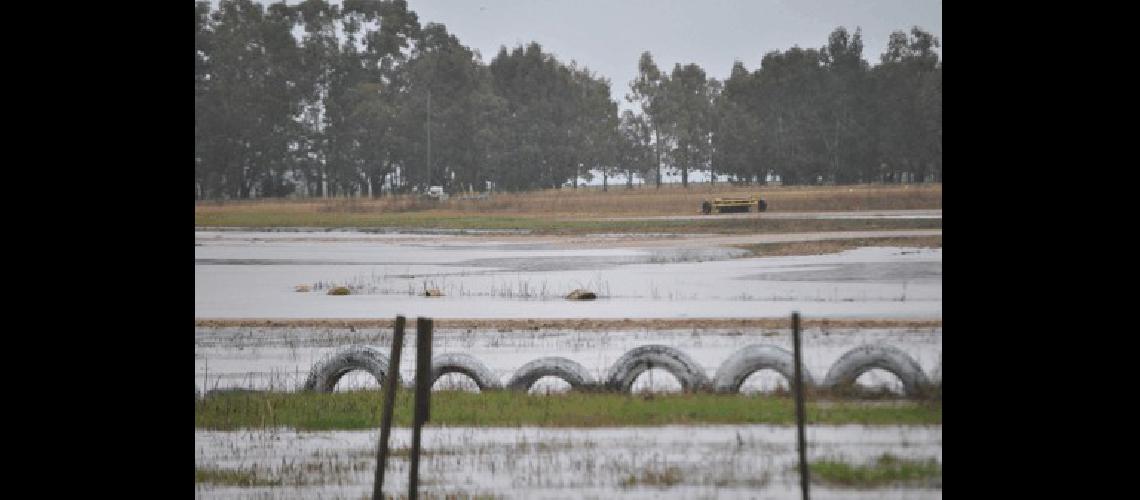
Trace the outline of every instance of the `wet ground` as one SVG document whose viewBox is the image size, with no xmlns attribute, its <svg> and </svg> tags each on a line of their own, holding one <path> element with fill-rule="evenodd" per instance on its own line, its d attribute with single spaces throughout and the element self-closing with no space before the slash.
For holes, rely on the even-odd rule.
<svg viewBox="0 0 1140 500">
<path fill-rule="evenodd" d="M 353 318 L 421 315 L 442 318 L 784 317 L 796 310 L 813 317 L 941 318 L 941 249 L 863 248 L 832 255 L 740 258 L 745 252 L 727 245 L 758 240 L 761 235 L 684 237 L 670 234 L 632 239 L 618 235 L 570 239 L 419 235 L 346 232 L 256 232 L 200 231 L 195 234 L 195 317 L 200 318 Z M 596 292 L 599 300 L 573 303 L 562 298 L 578 287 Z M 324 292 L 332 286 L 349 286 L 353 295 L 331 297 Z M 774 241 L 795 241 L 797 235 L 766 235 Z M 441 290 L 443 297 L 421 297 L 428 288 Z M 312 291 L 296 292 L 297 285 L 308 285 Z M 862 233 L 846 232 L 847 237 L 858 237 Z M 810 233 L 799 239 L 819 239 Z"/>
<path fill-rule="evenodd" d="M 195 318 L 391 318 L 397 315 L 450 318 L 785 318 L 794 310 L 812 318 L 923 318 L 942 319 L 941 249 L 864 248 L 826 256 L 741 258 L 744 252 L 728 245 L 821 239 L 940 234 L 942 230 L 753 235 L 592 235 L 568 238 L 293 230 L 285 231 L 195 231 Z M 488 428 L 426 428 L 421 483 L 424 493 L 534 498 L 799 498 L 793 426 L 742 425 L 597 429 Z M 643 344 L 665 344 L 686 352 L 712 377 L 722 362 L 748 344 L 771 344 L 792 348 L 787 328 L 746 327 L 626 328 L 495 327 L 493 323 L 479 328 L 436 328 L 433 351 L 471 353 L 505 383 L 521 365 L 544 356 L 562 356 L 577 361 L 598 378 L 625 352 Z M 197 469 L 258 470 L 283 484 L 256 488 L 196 484 L 196 496 L 213 498 L 368 497 L 375 468 L 375 431 L 299 432 L 285 429 L 223 432 L 197 429 L 195 460 Z M 365 344 L 390 349 L 391 328 L 319 326 L 199 326 L 195 327 L 195 384 L 198 389 L 244 388 L 289 391 L 298 389 L 315 361 L 347 344 Z M 942 326 L 910 327 L 806 328 L 803 342 L 805 367 L 818 382 L 845 351 L 866 343 L 886 343 L 908 352 L 935 381 L 941 378 Z M 866 427 L 856 426 L 808 426 L 809 456 L 865 463 L 882 454 L 941 461 L 941 426 Z M 811 488 L 815 498 L 941 498 L 941 480 L 931 483 L 872 490 L 842 489 L 819 484 Z M 657 369 L 642 374 L 633 390 L 680 390 L 670 374 Z M 408 461 L 398 452 L 389 464 L 389 491 L 406 491 Z M 747 380 L 742 392 L 765 391 L 787 384 L 778 374 L 762 370 Z M 878 369 L 861 376 L 857 383 L 902 391 L 898 378 Z M 352 373 L 340 381 L 338 391 L 376 385 L 368 374 Z M 413 378 L 414 340 L 407 340 L 401 365 L 404 379 Z M 448 375 L 435 388 L 477 389 L 462 375 Z M 561 298 L 575 288 L 588 288 L 602 297 L 585 303 Z M 398 450 L 409 446 L 410 430 L 393 428 L 392 445 Z M 542 378 L 534 391 L 565 390 L 565 382 Z M 353 296 L 329 296 L 324 292 L 336 284 L 353 288 Z M 644 484 L 643 478 L 666 473 L 670 484 Z M 439 288 L 446 296 L 433 298 L 418 295 L 426 288 Z M 295 292 L 302 283 L 313 291 Z"/>
<path fill-rule="evenodd" d="M 421 495 L 471 497 L 478 495 L 518 498 L 800 498 L 794 426 L 732 425 L 728 426 L 560 429 L 528 427 L 504 428 L 426 427 L 423 432 L 423 454 L 420 464 Z M 197 484 L 196 496 L 215 498 L 288 497 L 367 498 L 371 492 L 376 462 L 377 431 L 298 432 L 284 429 L 248 431 L 195 431 L 195 468 L 258 471 L 259 476 L 282 481 L 280 487 L 225 487 Z M 942 426 L 869 427 L 850 425 L 846 426 L 811 426 L 807 428 L 808 460 L 833 459 L 859 464 L 869 462 L 885 453 L 906 459 L 942 461 Z M 873 489 L 840 489 L 817 483 L 811 487 L 812 498 L 942 498 L 941 477 L 910 485 Z M 389 445 L 394 451 L 385 474 L 385 492 L 399 495 L 407 492 L 411 429 L 393 428 Z"/>
</svg>

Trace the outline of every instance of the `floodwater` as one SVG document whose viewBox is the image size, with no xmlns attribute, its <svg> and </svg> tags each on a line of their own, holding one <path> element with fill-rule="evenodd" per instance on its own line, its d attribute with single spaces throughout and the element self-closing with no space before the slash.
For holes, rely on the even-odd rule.
<svg viewBox="0 0 1140 500">
<path fill-rule="evenodd" d="M 942 318 L 941 249 L 865 248 L 824 256 L 742 258 L 742 250 L 723 246 L 731 237 L 653 236 L 592 235 L 592 244 L 567 243 L 576 239 L 332 231 L 196 231 L 195 236 L 195 318 L 390 318 L 398 315 L 446 318 L 659 318 L 787 317 L 794 310 L 808 317 Z M 426 427 L 420 485 L 424 494 L 523 498 L 800 498 L 794 427 L 763 425 L 570 429 Z M 251 471 L 282 481 L 282 486 L 230 487 L 196 484 L 196 496 L 212 498 L 358 498 L 370 495 L 375 467 L 376 431 L 303 432 L 286 429 L 222 431 L 195 430 L 195 468 Z M 792 349 L 788 329 L 726 328 L 577 330 L 436 328 L 433 345 L 434 353 L 462 352 L 474 356 L 505 384 L 520 366 L 539 357 L 560 356 L 575 360 L 600 380 L 621 354 L 647 343 L 672 346 L 692 357 L 711 380 L 720 364 L 746 345 L 771 344 Z M 195 327 L 195 389 L 298 390 L 315 361 L 348 344 L 369 344 L 389 352 L 391 329 L 332 327 Z M 942 459 L 941 426 L 814 426 L 808 426 L 809 458 L 867 462 L 885 453 L 911 459 Z M 818 383 L 841 354 L 862 344 L 881 343 L 903 349 L 935 380 L 941 380 L 942 327 L 917 328 L 808 328 L 803 332 L 804 366 Z M 941 498 L 941 478 L 934 482 L 869 490 L 841 489 L 814 483 L 811 494 L 817 498 Z M 407 491 L 407 454 L 396 453 L 389 463 L 385 492 Z M 633 390 L 680 390 L 673 376 L 655 368 L 640 376 Z M 770 390 L 786 383 L 779 375 L 764 370 L 749 378 L 742 392 Z M 897 377 L 874 369 L 857 383 L 902 391 Z M 369 374 L 346 374 L 337 390 L 376 386 Z M 413 379 L 414 334 L 404 347 L 401 374 L 405 381 Z M 561 298 L 575 287 L 598 292 L 599 300 L 578 303 Z M 410 446 L 410 429 L 395 428 L 390 443 L 398 451 Z M 462 375 L 450 375 L 435 386 L 475 390 Z M 565 390 L 565 382 L 542 378 L 533 390 Z M 324 290 L 337 284 L 353 288 L 353 296 L 328 296 Z M 643 484 L 642 478 L 666 473 L 677 484 Z M 420 297 L 425 288 L 440 288 L 445 297 Z M 316 290 L 295 292 L 302 283 Z"/>
<path fill-rule="evenodd" d="M 599 381 L 618 358 L 638 345 L 657 344 L 672 346 L 693 358 L 712 380 L 721 363 L 743 347 L 754 344 L 770 344 L 792 350 L 791 333 L 786 329 L 685 329 L 590 331 L 532 330 L 474 330 L 437 328 L 433 334 L 433 354 L 457 352 L 473 355 L 505 384 L 519 367 L 540 357 L 559 356 L 578 362 Z M 331 352 L 353 343 L 377 347 L 386 356 L 390 352 L 392 336 L 389 328 L 196 327 L 195 332 L 195 386 L 209 390 L 232 388 L 284 391 L 298 390 L 313 364 Z M 832 364 L 847 351 L 860 345 L 880 343 L 901 349 L 915 359 L 929 377 L 940 378 L 942 347 L 942 327 L 866 329 L 807 328 L 802 335 L 804 369 L 818 382 L 822 382 Z M 680 390 L 680 384 L 668 373 L 654 368 L 640 377 L 633 390 Z M 896 377 L 878 369 L 861 376 L 857 383 L 901 392 L 901 383 Z M 788 386 L 781 376 L 767 369 L 747 380 L 743 391 L 774 389 L 776 385 Z M 401 359 L 401 375 L 406 383 L 414 379 L 414 335 L 408 335 Z M 350 389 L 376 386 L 376 381 L 362 371 L 343 378 L 337 389 Z M 437 388 L 454 382 L 460 388 L 474 388 L 466 377 L 458 374 L 437 382 Z M 555 380 L 540 380 L 533 391 L 567 388 Z"/>
<path fill-rule="evenodd" d="M 195 233 L 195 316 L 199 318 L 371 318 L 401 315 L 443 318 L 596 318 L 659 317 L 664 318 L 785 317 L 795 310 L 812 317 L 942 318 L 941 249 L 863 248 L 832 255 L 740 258 L 745 251 L 731 247 L 693 245 L 701 239 L 662 235 L 653 245 L 624 242 L 610 246 L 578 246 L 545 239 L 340 232 L 256 232 L 200 231 Z M 564 300 L 565 295 L 578 287 L 596 292 L 599 300 L 581 302 Z M 331 286 L 350 286 L 353 295 L 331 297 L 324 292 Z M 434 288 L 443 291 L 444 297 L 423 297 L 423 291 Z M 297 285 L 309 285 L 314 291 L 296 292 Z"/>
<path fill-rule="evenodd" d="M 726 425 L 613 428 L 480 428 L 427 426 L 423 432 L 423 453 L 420 464 L 420 492 L 426 496 L 472 497 L 479 495 L 520 498 L 800 498 L 795 426 Z M 287 497 L 361 498 L 371 494 L 376 464 L 377 431 L 341 431 L 301 432 L 284 429 L 247 431 L 195 431 L 195 465 L 200 469 L 258 470 L 258 476 L 281 480 L 280 487 L 225 487 L 197 484 L 196 496 L 214 498 Z M 862 464 L 886 453 L 905 459 L 942 461 L 942 426 L 812 426 L 806 429 L 808 460 L 830 459 Z M 813 498 L 942 498 L 941 477 L 923 483 L 879 489 L 839 489 L 815 483 L 810 490 Z M 385 493 L 397 495 L 407 492 L 409 463 L 406 452 L 391 454 L 385 476 Z M 393 428 L 389 444 L 392 450 L 408 450 L 411 439 L 410 428 Z M 644 484 L 643 478 L 666 474 L 672 479 L 666 483 Z"/>
</svg>

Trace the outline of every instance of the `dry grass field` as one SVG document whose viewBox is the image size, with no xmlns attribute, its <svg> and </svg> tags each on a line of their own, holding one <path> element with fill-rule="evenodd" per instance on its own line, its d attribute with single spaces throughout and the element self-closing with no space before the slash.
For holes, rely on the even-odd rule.
<svg viewBox="0 0 1140 500">
<path fill-rule="evenodd" d="M 613 186 L 607 191 L 592 189 L 545 190 L 519 193 L 497 193 L 482 199 L 464 199 L 459 194 L 441 202 L 410 195 L 388 196 L 376 199 L 354 198 L 195 202 L 196 223 L 217 219 L 286 219 L 293 217 L 308 219 L 314 216 L 334 217 L 338 214 L 391 214 L 419 212 L 440 217 L 485 216 L 575 218 L 690 215 L 698 213 L 702 200 L 723 196 L 748 196 L 757 192 L 767 201 L 770 212 L 942 209 L 942 184 L 898 185 L 813 186 L 768 187 L 762 186 L 742 187 L 720 183 L 693 185 L 686 189 L 679 186 L 645 187 L 627 189 L 623 186 Z"/>
</svg>

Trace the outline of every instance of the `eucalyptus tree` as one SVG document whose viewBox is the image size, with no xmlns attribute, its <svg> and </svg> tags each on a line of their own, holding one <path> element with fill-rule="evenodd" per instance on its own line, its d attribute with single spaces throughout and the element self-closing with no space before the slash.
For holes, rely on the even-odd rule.
<svg viewBox="0 0 1140 500">
<path fill-rule="evenodd" d="M 385 182 L 391 185 L 390 179 L 399 163 L 401 147 L 407 140 L 400 135 L 399 108 L 403 102 L 406 80 L 402 78 L 412 45 L 422 32 L 416 14 L 408 10 L 405 0 L 350 0 L 343 3 L 345 15 L 354 17 L 363 28 L 359 35 L 364 48 L 357 55 L 364 79 L 352 87 L 350 115 L 358 159 L 359 176 L 365 184 L 370 196 L 377 197 L 382 194 Z"/>
<path fill-rule="evenodd" d="M 212 111 L 208 108 L 210 84 L 210 54 L 212 50 L 210 19 L 210 2 L 203 1 L 195 3 L 195 123 L 194 127 L 195 139 L 195 199 L 206 198 L 213 194 L 211 187 L 217 183 L 216 174 L 209 163 L 204 162 L 203 156 L 210 156 L 209 148 L 213 139 L 210 129 L 211 116 L 206 115 Z"/>
<path fill-rule="evenodd" d="M 937 38 L 915 26 L 908 37 L 902 30 L 892 33 L 886 50 L 881 56 L 881 63 L 872 70 L 874 85 L 877 157 L 880 167 L 878 174 L 880 179 L 888 182 L 933 175 L 937 179 L 941 180 L 941 66 L 936 49 L 939 45 Z"/>
<path fill-rule="evenodd" d="M 660 189 L 663 146 L 663 141 L 667 141 L 670 136 L 666 117 L 669 113 L 669 101 L 665 96 L 665 89 L 669 82 L 669 76 L 662 73 L 655 63 L 650 52 L 646 51 L 641 54 L 638 64 L 638 77 L 629 83 L 631 91 L 626 97 L 627 101 L 634 103 L 638 103 L 653 132 L 656 170 L 656 187 Z"/>
<path fill-rule="evenodd" d="M 867 138 L 870 134 L 867 92 L 869 65 L 862 57 L 863 46 L 861 32 L 858 28 L 852 36 L 845 28 L 839 27 L 831 33 L 827 46 L 821 49 L 820 53 L 825 70 L 824 98 L 820 101 L 824 108 L 821 138 L 827 153 L 827 177 L 839 183 L 855 182 L 864 177 L 864 167 L 873 163 Z"/>
<path fill-rule="evenodd" d="M 757 101 L 756 78 L 746 70 L 742 62 L 736 61 L 733 66 L 729 78 L 725 80 L 722 91 L 714 102 L 715 116 L 713 123 L 713 151 L 712 164 L 717 171 L 732 174 L 739 178 L 752 179 L 758 177 L 762 179 L 767 172 L 761 171 L 757 160 L 760 156 L 760 121 Z"/>
<path fill-rule="evenodd" d="M 756 73 L 760 123 L 761 162 L 764 169 L 779 174 L 784 181 L 791 184 L 813 182 L 826 174 L 826 149 L 822 141 L 823 131 L 823 71 L 819 50 L 794 47 L 784 52 L 771 52 L 765 55 Z"/>
<path fill-rule="evenodd" d="M 337 34 L 337 22 L 340 17 L 340 8 L 323 0 L 305 0 L 293 8 L 296 21 L 303 27 L 301 56 L 303 75 L 299 82 L 301 92 L 299 120 L 303 131 L 297 139 L 297 147 L 301 155 L 299 168 L 305 180 L 308 195 L 329 196 L 328 185 L 330 178 L 330 161 L 335 140 L 329 134 L 330 117 L 327 112 L 327 103 L 338 69 L 337 61 L 340 57 L 340 47 Z"/>
<path fill-rule="evenodd" d="M 479 182 L 488 163 L 486 150 L 477 143 L 473 131 L 478 129 L 487 115 L 486 96 L 491 90 L 474 52 L 464 45 L 441 24 L 428 23 L 417 36 L 404 72 L 399 119 L 403 147 L 400 160 L 410 172 L 414 183 L 425 187 L 433 184 L 448 186 L 465 181 L 471 185 Z M 430 165 L 427 158 L 428 133 L 432 144 Z M 427 111 L 430 96 L 430 119 Z"/>
<path fill-rule="evenodd" d="M 196 6 L 196 151 L 195 161 L 202 193 L 206 197 L 250 198 L 259 191 L 271 196 L 285 194 L 290 185 L 283 180 L 283 173 L 292 166 L 289 139 L 295 132 L 297 62 L 298 58 L 296 42 L 289 34 L 291 21 L 282 5 L 273 5 L 268 11 L 261 5 L 248 0 L 222 0 L 206 20 L 201 6 Z"/>
<path fill-rule="evenodd" d="M 688 187 L 688 173 L 690 169 L 708 166 L 707 159 L 710 153 L 709 137 L 711 133 L 714 92 L 716 86 L 713 81 L 707 78 L 705 72 L 696 64 L 681 65 L 677 63 L 670 77 L 663 86 L 663 96 L 666 103 L 665 112 L 660 119 L 672 133 L 674 145 L 669 152 L 674 164 L 681 169 L 683 187 Z"/>
<path fill-rule="evenodd" d="M 617 150 L 617 163 L 622 166 L 626 174 L 627 184 L 627 189 L 632 189 L 635 172 L 645 180 L 654 169 L 654 154 L 652 142 L 652 130 L 644 116 L 635 114 L 629 110 L 624 110 L 621 115 L 619 127 L 619 140 Z"/>
<path fill-rule="evenodd" d="M 609 84 L 583 68 L 558 62 L 552 55 L 543 53 L 540 44 L 532 43 L 509 50 L 503 47 L 491 62 L 489 68 L 495 94 L 502 99 L 502 140 L 497 183 L 506 189 L 515 190 L 559 186 L 578 175 L 580 166 L 610 166 L 617 127 L 616 104 L 609 97 Z"/>
<path fill-rule="evenodd" d="M 608 189 L 608 177 L 617 167 L 620 136 L 617 103 L 611 99 L 610 85 L 608 80 L 596 76 L 586 68 L 577 69 L 572 63 L 573 82 L 576 106 L 574 127 L 577 131 L 577 142 L 579 146 L 574 150 L 580 164 L 588 165 L 590 169 L 600 171 L 603 176 L 603 189 Z"/>
</svg>

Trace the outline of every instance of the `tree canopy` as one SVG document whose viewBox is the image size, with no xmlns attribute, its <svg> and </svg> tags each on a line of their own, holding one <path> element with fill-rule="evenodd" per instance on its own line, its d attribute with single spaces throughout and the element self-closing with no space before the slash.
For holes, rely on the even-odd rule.
<svg viewBox="0 0 1140 500">
<path fill-rule="evenodd" d="M 641 55 L 626 99 L 638 109 L 619 112 L 608 80 L 575 62 L 563 63 L 536 42 L 500 50 L 488 63 L 439 23 L 422 23 L 404 0 L 346 0 L 339 6 L 320 0 L 265 5 L 249 0 L 195 3 L 195 199 L 297 196 L 374 196 L 441 185 L 450 191 L 521 190 L 564 186 L 588 172 L 625 173 L 630 188 L 634 174 L 661 182 L 663 168 L 678 171 L 685 186 L 693 169 L 724 173 L 744 182 L 762 182 L 777 176 L 786 184 L 941 181 L 942 64 L 937 51 L 939 40 L 919 28 L 896 32 L 874 67 L 864 59 L 861 32 L 836 28 L 822 47 L 766 53 L 758 69 L 750 72 L 738 61 L 725 80 L 717 80 L 696 64 L 676 64 L 670 72 L 660 70 L 649 51 Z"/>
</svg>

